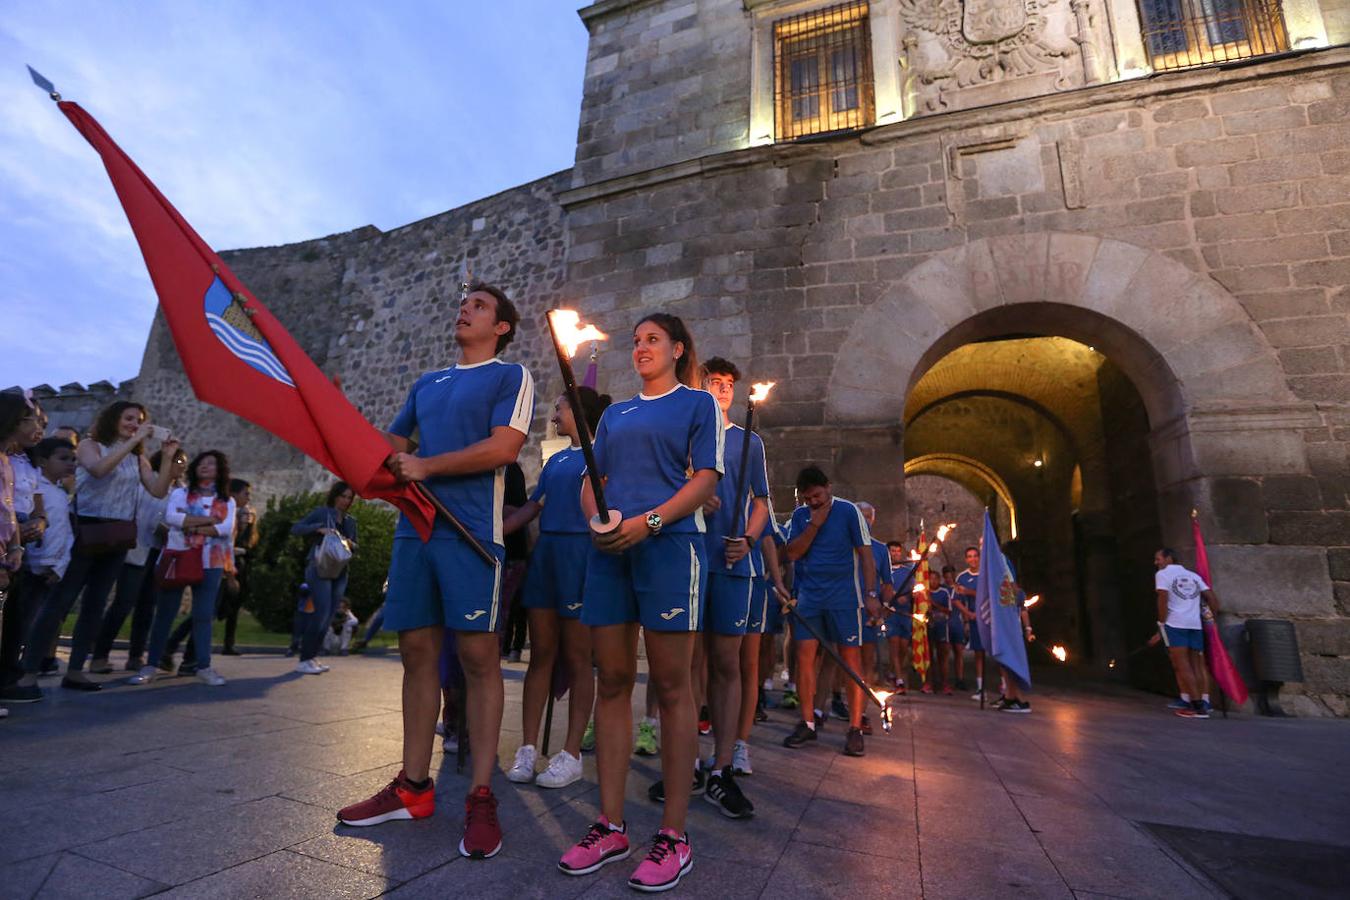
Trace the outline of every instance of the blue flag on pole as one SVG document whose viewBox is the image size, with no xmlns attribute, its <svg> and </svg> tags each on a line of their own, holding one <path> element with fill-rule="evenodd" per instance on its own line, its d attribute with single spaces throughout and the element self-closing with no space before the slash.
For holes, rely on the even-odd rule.
<svg viewBox="0 0 1350 900">
<path fill-rule="evenodd" d="M 1026 649 L 1020 617 L 1021 606 L 1012 568 L 1003 553 L 987 509 L 986 509 L 979 571 L 976 586 L 976 617 L 981 639 L 989 654 L 996 663 L 1007 668 L 1018 681 L 1022 689 L 1030 689 L 1030 676 Z"/>
</svg>

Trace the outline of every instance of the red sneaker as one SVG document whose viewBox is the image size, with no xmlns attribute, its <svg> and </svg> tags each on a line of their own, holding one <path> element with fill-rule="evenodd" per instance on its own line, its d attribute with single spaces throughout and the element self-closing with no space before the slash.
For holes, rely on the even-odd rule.
<svg viewBox="0 0 1350 900">
<path fill-rule="evenodd" d="M 416 819 L 430 817 L 434 812 L 434 781 L 429 779 L 426 788 L 418 789 L 407 779 L 404 771 L 400 772 L 393 781 L 370 799 L 341 809 L 336 815 L 340 823 L 353 826 L 369 826 L 400 819 Z"/>
<path fill-rule="evenodd" d="M 933 694 L 933 689 L 930 683 L 925 683 L 921 688 L 921 693 L 926 694 Z"/>
<path fill-rule="evenodd" d="M 953 694 L 953 689 L 951 685 L 944 685 L 942 689 L 942 694 L 948 696 Z"/>
<path fill-rule="evenodd" d="M 496 855 L 502 847 L 502 834 L 497 815 L 497 801 L 488 786 L 480 786 L 469 794 L 465 802 L 466 815 L 464 835 L 459 845 L 459 851 L 462 856 L 473 859 L 487 859 Z"/>
</svg>

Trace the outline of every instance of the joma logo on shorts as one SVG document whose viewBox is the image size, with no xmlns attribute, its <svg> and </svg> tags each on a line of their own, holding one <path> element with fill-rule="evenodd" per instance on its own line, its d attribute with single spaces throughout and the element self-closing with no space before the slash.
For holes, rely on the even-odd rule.
<svg viewBox="0 0 1350 900">
<path fill-rule="evenodd" d="M 582 603 L 578 602 L 574 603 L 567 604 L 566 608 L 570 611 L 573 611 L 582 608 Z"/>
<path fill-rule="evenodd" d="M 482 616 L 487 614 L 487 610 L 479 609 L 470 614 L 467 614 L 463 617 L 468 621 L 473 621 Z"/>
<path fill-rule="evenodd" d="M 739 620 L 735 623 L 735 627 L 741 627 L 745 625 L 747 620 L 743 618 L 743 619 Z"/>
<path fill-rule="evenodd" d="M 686 611 L 682 608 L 673 608 L 670 610 L 660 614 L 663 620 L 669 621 Z"/>
</svg>

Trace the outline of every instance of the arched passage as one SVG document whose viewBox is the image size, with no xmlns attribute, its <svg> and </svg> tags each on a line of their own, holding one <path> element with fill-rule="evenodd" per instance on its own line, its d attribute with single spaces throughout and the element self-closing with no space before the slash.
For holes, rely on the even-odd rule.
<svg viewBox="0 0 1350 900">
<path fill-rule="evenodd" d="M 1146 589 L 1147 571 L 1122 574 L 1106 562 L 1159 542 L 1189 546 L 1189 509 L 1196 506 L 1213 521 L 1214 546 L 1265 541 L 1264 532 L 1242 533 L 1240 515 L 1222 502 L 1230 480 L 1238 474 L 1307 473 L 1301 436 L 1283 424 L 1300 415 L 1275 355 L 1239 303 L 1214 281 L 1155 251 L 1091 235 L 1039 234 L 993 237 L 936 254 L 885 289 L 851 327 L 831 374 L 825 409 L 826 427 L 858 426 L 858 433 L 888 429 L 906 461 L 943 452 L 980 459 L 998 449 L 964 446 L 928 423 L 983 419 L 1022 429 L 1029 443 L 1048 447 L 1058 431 L 1065 462 L 1024 453 L 1024 472 L 1010 459 L 987 462 L 1007 483 L 1016 505 L 1024 553 L 1040 553 L 1059 588 L 1083 597 L 1090 582 L 1103 592 Z M 1102 611 L 1138 610 L 1139 597 L 1098 598 L 1077 608 L 1095 607 L 1100 616 L 1078 615 L 1074 627 L 1081 644 L 1102 658 L 1124 649 L 1125 624 Z M 1036 356 L 1066 352 L 1098 359 L 1087 371 L 1092 383 L 1073 390 L 1053 370 L 1020 364 L 1016 356 L 1034 349 Z M 1053 512 L 1062 519 L 1031 548 L 1029 519 Z M 949 364 L 964 354 L 980 356 L 980 367 Z M 871 487 L 881 478 L 853 476 Z M 1121 521 L 1119 509 L 1134 510 Z"/>
</svg>

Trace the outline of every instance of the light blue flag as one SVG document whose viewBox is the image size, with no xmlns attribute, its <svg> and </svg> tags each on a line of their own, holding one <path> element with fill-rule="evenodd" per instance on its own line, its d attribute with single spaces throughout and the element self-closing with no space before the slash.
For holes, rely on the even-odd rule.
<svg viewBox="0 0 1350 900">
<path fill-rule="evenodd" d="M 979 571 L 976 586 L 976 617 L 981 639 L 989 654 L 995 662 L 1007 668 L 1018 681 L 1022 689 L 1030 689 L 1030 676 L 1026 648 L 1021 624 L 1019 594 L 1011 567 L 1003 553 L 987 509 L 986 509 Z"/>
</svg>

